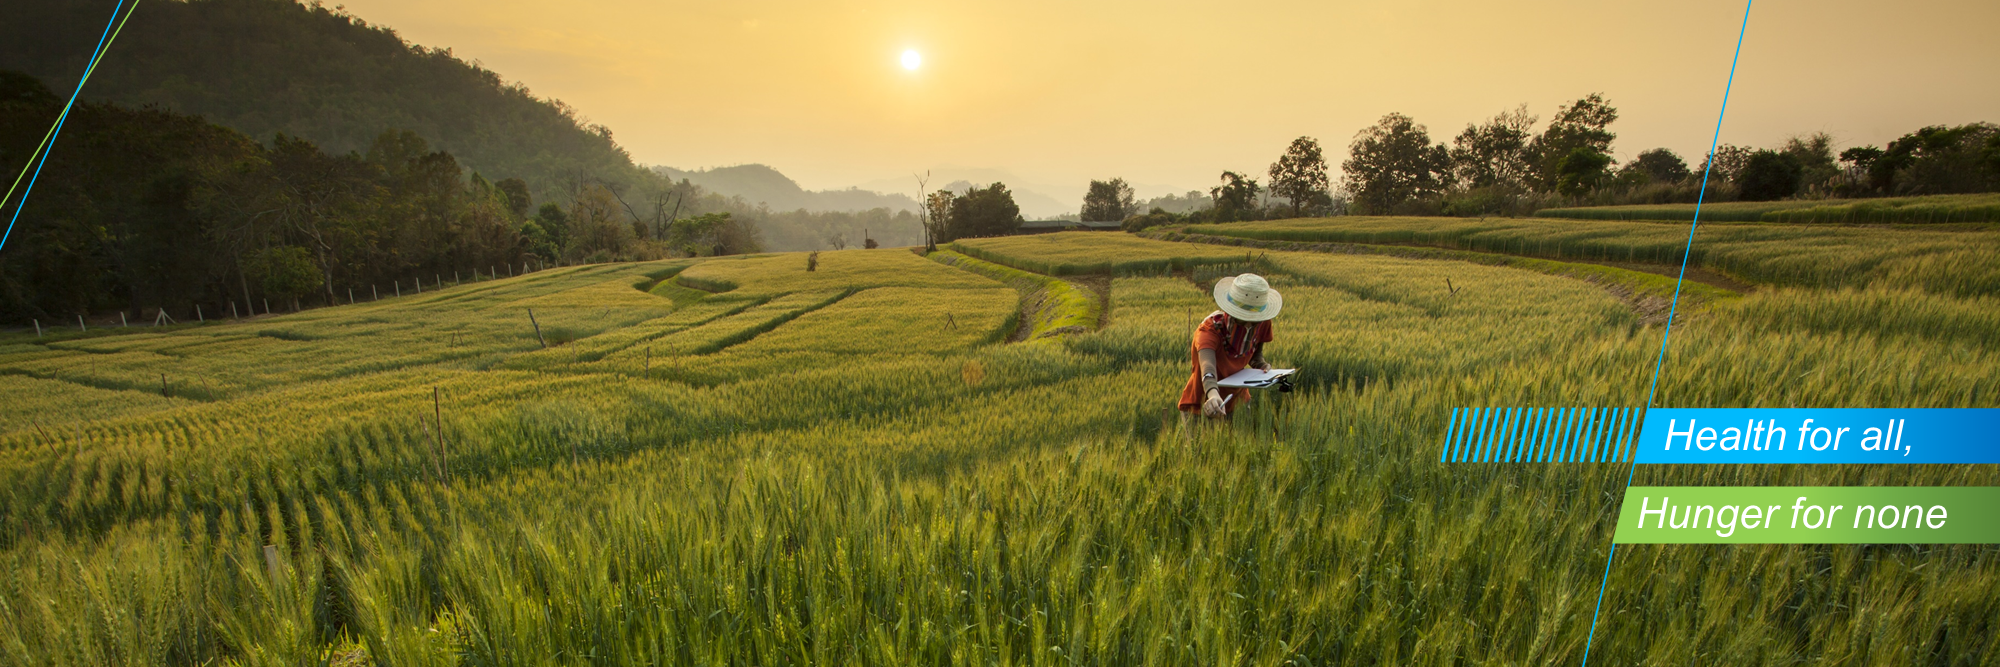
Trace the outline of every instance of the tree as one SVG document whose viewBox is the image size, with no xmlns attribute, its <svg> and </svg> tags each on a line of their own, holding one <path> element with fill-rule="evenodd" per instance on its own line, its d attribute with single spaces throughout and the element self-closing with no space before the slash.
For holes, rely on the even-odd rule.
<svg viewBox="0 0 2000 667">
<path fill-rule="evenodd" d="M 1577 146 L 1557 164 L 1557 193 L 1569 196 L 1578 196 L 1597 189 L 1606 181 L 1609 175 L 1608 168 L 1613 161 L 1609 156 L 1585 146 Z"/>
<path fill-rule="evenodd" d="M 1769 201 L 1791 196 L 1799 189 L 1801 177 L 1801 167 L 1791 155 L 1760 149 L 1751 155 L 1737 176 L 1736 182 L 1739 192 L 1739 198 L 1745 201 Z"/>
<path fill-rule="evenodd" d="M 1483 125 L 1469 125 L 1455 139 L 1450 154 L 1454 176 L 1458 182 L 1476 188 L 1525 184 L 1534 175 L 1527 148 L 1531 137 L 1530 130 L 1539 119 L 1529 114 L 1524 104 L 1514 110 L 1501 112 Z"/>
<path fill-rule="evenodd" d="M 1621 171 L 1642 174 L 1648 181 L 1658 183 L 1676 183 L 1686 180 L 1691 174 L 1687 165 L 1683 159 L 1668 148 L 1656 148 L 1639 153 L 1632 162 L 1627 164 Z"/>
<path fill-rule="evenodd" d="M 1322 151 L 1316 140 L 1310 137 L 1302 136 L 1293 141 L 1284 155 L 1269 168 L 1271 194 L 1291 200 L 1294 218 L 1302 215 L 1308 205 L 1319 209 L 1332 201 L 1328 192 L 1330 186 Z"/>
<path fill-rule="evenodd" d="M 953 192 L 941 189 L 925 196 L 923 204 L 923 223 L 926 228 L 926 235 L 929 240 L 928 249 L 934 251 L 937 243 L 942 242 L 948 243 L 954 239 L 952 232 L 954 228 L 951 217 L 957 197 Z"/>
<path fill-rule="evenodd" d="M 1825 189 L 1841 174 L 1831 147 L 1833 138 L 1825 132 L 1791 136 L 1779 151 L 1793 161 L 1800 169 L 1800 189 Z"/>
<path fill-rule="evenodd" d="M 314 253 L 304 247 L 287 245 L 265 249 L 252 254 L 244 263 L 246 272 L 256 280 L 265 293 L 283 300 L 291 300 L 320 289 L 323 284 L 321 268 L 314 262 Z"/>
<path fill-rule="evenodd" d="M 1122 178 L 1115 178 L 1108 181 L 1091 181 L 1080 216 L 1082 221 L 1121 221 L 1136 211 L 1134 191 Z"/>
<path fill-rule="evenodd" d="M 1343 164 L 1345 186 L 1354 194 L 1355 202 L 1366 212 L 1384 214 L 1391 212 L 1398 205 L 1415 198 L 1437 196 L 1448 185 L 1451 163 L 1448 150 L 1441 144 L 1431 145 L 1426 128 L 1404 115 L 1392 112 L 1382 117 L 1377 124 L 1358 132 L 1350 147 L 1350 157 Z"/>
<path fill-rule="evenodd" d="M 1231 171 L 1224 171 L 1221 175 L 1222 185 L 1211 189 L 1211 197 L 1214 201 L 1215 222 L 1229 222 L 1250 219 L 1251 215 L 1256 209 L 1256 199 L 1261 188 L 1255 179 L 1250 179 Z"/>
<path fill-rule="evenodd" d="M 1600 93 L 1592 93 L 1573 103 L 1560 107 L 1543 133 L 1530 142 L 1527 151 L 1536 170 L 1535 184 L 1543 191 L 1555 191 L 1561 177 L 1560 164 L 1579 147 L 1588 148 L 1597 153 L 1607 156 L 1611 154 L 1611 145 L 1616 136 L 1607 129 L 1617 118 L 1617 110 L 1610 106 Z"/>
<path fill-rule="evenodd" d="M 528 184 L 520 178 L 507 178 L 495 183 L 496 188 L 504 194 L 509 212 L 517 219 L 526 219 L 533 206 Z"/>
<path fill-rule="evenodd" d="M 1022 221 L 1018 206 L 1004 184 L 996 182 L 983 189 L 970 189 L 967 193 L 952 200 L 948 219 L 951 226 L 950 237 L 954 239 L 1008 235 L 1018 231 Z"/>
<path fill-rule="evenodd" d="M 1712 156 L 1706 157 L 1700 171 L 1702 176 L 1714 182 L 1735 182 L 1738 174 L 1745 166 L 1753 151 L 1746 147 L 1724 144 L 1716 148 Z"/>
</svg>

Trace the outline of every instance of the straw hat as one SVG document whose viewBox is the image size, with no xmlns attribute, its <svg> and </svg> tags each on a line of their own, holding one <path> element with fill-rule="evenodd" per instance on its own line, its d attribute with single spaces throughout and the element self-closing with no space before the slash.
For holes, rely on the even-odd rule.
<svg viewBox="0 0 2000 667">
<path fill-rule="evenodd" d="M 1238 320 L 1256 322 L 1269 320 L 1277 316 L 1282 306 L 1282 296 L 1276 291 L 1271 289 L 1267 281 L 1261 276 L 1247 273 L 1232 277 L 1219 279 L 1213 289 L 1214 300 L 1220 309 Z"/>
</svg>

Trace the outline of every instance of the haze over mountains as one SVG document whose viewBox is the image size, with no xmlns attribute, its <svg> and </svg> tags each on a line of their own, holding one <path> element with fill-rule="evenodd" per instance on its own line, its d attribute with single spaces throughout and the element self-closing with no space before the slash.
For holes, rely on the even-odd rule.
<svg viewBox="0 0 2000 667">
<path fill-rule="evenodd" d="M 857 211 L 878 208 L 915 211 L 918 205 L 915 199 L 918 187 L 915 177 L 874 179 L 845 189 L 825 190 L 808 190 L 773 167 L 761 163 L 695 170 L 686 170 L 664 166 L 650 167 L 654 172 L 677 181 L 685 179 L 710 191 L 730 196 L 739 196 L 752 203 L 762 203 L 774 210 Z M 1025 217 L 1032 219 L 1051 218 L 1078 214 L 1084 186 L 1065 187 L 1023 182 L 1009 172 L 991 169 L 946 168 L 932 171 L 928 188 L 961 191 L 998 181 L 1007 185 Z M 1174 189 L 1152 187 L 1166 193 Z"/>
</svg>

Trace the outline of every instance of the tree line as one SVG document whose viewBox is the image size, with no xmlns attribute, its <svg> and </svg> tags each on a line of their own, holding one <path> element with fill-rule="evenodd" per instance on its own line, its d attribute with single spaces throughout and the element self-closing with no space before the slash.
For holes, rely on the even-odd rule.
<svg viewBox="0 0 2000 667">
<path fill-rule="evenodd" d="M 1835 153 L 1832 137 L 1823 132 L 1798 135 L 1765 149 L 1724 144 L 1694 167 L 1669 148 L 1644 150 L 1623 165 L 1611 156 L 1618 111 L 1598 92 L 1559 107 L 1546 126 L 1523 105 L 1467 126 L 1447 143 L 1433 141 L 1426 127 L 1403 113 L 1389 113 L 1354 136 L 1337 182 L 1329 178 L 1323 152 L 1315 138 L 1298 137 L 1269 169 L 1265 184 L 1248 175 L 1226 170 L 1212 189 L 1137 204 L 1124 180 L 1092 181 L 1082 212 L 1083 220 L 1123 220 L 1127 230 L 1180 222 L 1219 222 L 1346 213 L 1389 215 L 1525 215 L 1554 206 L 1691 203 L 1706 192 L 1705 201 L 1762 201 L 1790 198 L 1865 197 L 2000 191 L 2000 128 L 1990 123 L 1923 127 L 1881 147 L 1858 146 Z"/>
<path fill-rule="evenodd" d="M 743 203 L 655 176 L 627 185 L 576 173 L 543 188 L 558 195 L 537 205 L 532 184 L 516 176 L 491 181 L 409 130 L 385 130 L 363 151 L 334 154 L 305 139 L 278 133 L 267 145 L 199 117 L 149 107 L 137 109 L 106 103 L 78 103 L 40 168 L 32 198 L 7 201 L 0 214 L 19 219 L 0 257 L 0 316 L 16 321 L 116 311 L 141 316 L 150 308 L 169 308 L 178 318 L 200 304 L 216 314 L 229 302 L 287 307 L 339 303 L 456 277 L 518 272 L 523 266 L 754 252 L 763 244 L 753 220 L 735 214 Z M 62 108 L 63 100 L 26 73 L 0 71 L 0 166 L 19 171 Z"/>
</svg>

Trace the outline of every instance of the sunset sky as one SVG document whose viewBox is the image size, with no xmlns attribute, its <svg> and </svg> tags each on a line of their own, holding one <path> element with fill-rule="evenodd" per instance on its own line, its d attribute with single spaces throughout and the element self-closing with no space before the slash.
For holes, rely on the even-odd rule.
<svg viewBox="0 0 2000 667">
<path fill-rule="evenodd" d="M 1410 114 L 1444 142 L 1466 125 L 1523 103 L 1546 122 L 1559 104 L 1598 90 L 1619 109 L 1617 158 L 1665 145 L 1697 165 L 1713 130 L 1744 5 L 1739 2 L 1139 2 L 762 0 L 722 2 L 549 2 L 524 0 L 341 0 L 350 12 L 421 44 L 446 47 L 614 129 L 616 138 L 641 163 L 695 168 L 759 162 L 776 167 L 808 188 L 891 187 L 918 170 L 988 169 L 1058 197 L 1079 199 L 1089 178 L 1125 177 L 1147 195 L 1209 187 L 1223 168 L 1262 174 L 1294 136 L 1315 136 L 1337 165 L 1354 133 L 1391 110 Z M 2000 120 L 2000 39 L 2000 2 L 1779 2 L 1767 0 L 1753 7 L 1722 142 L 1768 147 L 1797 132 L 1827 131 L 1843 146 L 1881 143 L 1923 125 Z M 899 60 L 906 49 L 922 53 L 922 67 L 907 71 Z"/>
</svg>

